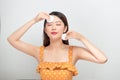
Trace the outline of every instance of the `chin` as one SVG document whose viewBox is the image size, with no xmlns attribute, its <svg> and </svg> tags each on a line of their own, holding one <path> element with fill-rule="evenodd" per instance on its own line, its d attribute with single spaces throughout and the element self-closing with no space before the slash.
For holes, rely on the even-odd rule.
<svg viewBox="0 0 120 80">
<path fill-rule="evenodd" d="M 62 39 L 57 37 L 53 37 L 49 39 L 52 40 L 57 40 Z"/>
</svg>

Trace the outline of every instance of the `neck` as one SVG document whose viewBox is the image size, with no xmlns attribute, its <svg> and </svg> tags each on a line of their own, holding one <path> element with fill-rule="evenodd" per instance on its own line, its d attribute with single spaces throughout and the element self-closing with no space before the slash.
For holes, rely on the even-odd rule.
<svg viewBox="0 0 120 80">
<path fill-rule="evenodd" d="M 57 40 L 50 40 L 50 45 L 48 46 L 52 48 L 50 49 L 57 49 L 64 48 L 64 44 L 65 45 L 62 41 L 61 39 Z"/>
</svg>

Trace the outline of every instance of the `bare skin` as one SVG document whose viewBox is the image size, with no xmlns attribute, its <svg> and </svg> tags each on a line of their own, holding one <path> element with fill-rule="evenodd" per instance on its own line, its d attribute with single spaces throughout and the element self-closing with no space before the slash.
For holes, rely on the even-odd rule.
<svg viewBox="0 0 120 80">
<path fill-rule="evenodd" d="M 46 24 L 46 28 L 45 31 L 48 35 L 50 39 L 50 45 L 44 48 L 44 61 L 55 62 L 66 62 L 68 59 L 68 49 L 70 45 L 66 45 L 62 43 L 61 37 L 62 33 L 67 29 L 62 25 L 64 25 L 57 16 L 56 18 L 55 16 L 55 21 L 52 23 L 50 23 Z M 85 48 L 78 46 L 73 46 L 73 64 L 74 64 L 79 60 L 85 60 L 101 64 L 106 62 L 107 60 L 107 59 L 103 52 L 101 51 L 92 44 L 89 40 L 79 33 L 74 31 L 69 31 L 68 33 L 67 31 L 67 35 L 66 39 L 70 39 L 72 38 L 77 40 L 81 42 L 85 45 L 86 48 Z M 23 33 L 25 33 L 36 23 L 45 19 L 49 20 L 48 19 L 50 18 L 48 14 L 43 12 L 40 12 L 36 17 L 29 21 L 24 25 L 22 26 L 9 36 L 8 39 L 9 43 L 14 47 L 19 50 L 29 55 L 34 57 L 39 63 L 40 61 L 39 57 L 40 51 L 40 47 L 38 46 L 33 45 L 25 42 L 19 39 L 25 34 Z M 51 35 L 50 31 L 51 32 L 54 31 L 58 32 L 58 35 L 55 36 Z M 62 26 L 60 27 L 57 26 Z"/>
</svg>

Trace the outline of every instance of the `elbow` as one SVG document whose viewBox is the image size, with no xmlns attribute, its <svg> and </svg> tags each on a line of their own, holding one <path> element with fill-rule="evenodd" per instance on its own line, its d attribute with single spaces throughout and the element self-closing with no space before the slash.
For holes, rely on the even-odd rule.
<svg viewBox="0 0 120 80">
<path fill-rule="evenodd" d="M 7 40 L 9 43 L 11 41 L 10 37 L 8 37 Z"/>
<path fill-rule="evenodd" d="M 98 59 L 97 63 L 102 64 L 106 63 L 108 60 L 107 58 L 99 60 Z"/>
<path fill-rule="evenodd" d="M 7 40 L 10 44 L 12 41 L 13 40 L 9 37 L 8 36 Z"/>
<path fill-rule="evenodd" d="M 7 41 L 12 44 L 13 43 L 15 42 L 14 38 L 10 37 L 9 38 L 8 36 Z"/>
</svg>

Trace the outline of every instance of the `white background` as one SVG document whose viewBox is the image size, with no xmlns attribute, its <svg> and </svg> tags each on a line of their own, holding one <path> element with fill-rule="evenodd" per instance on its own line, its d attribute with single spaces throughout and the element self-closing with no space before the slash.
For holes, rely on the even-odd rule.
<svg viewBox="0 0 120 80">
<path fill-rule="evenodd" d="M 28 21 L 35 17 L 39 12 L 44 12 L 59 11 L 63 13 L 67 16 L 69 22 L 70 28 L 76 31 L 77 31 L 85 36 L 95 45 L 105 53 L 109 60 L 106 64 L 98 64 L 90 62 L 84 61 L 79 61 L 76 65 L 77 69 L 79 70 L 79 74 L 75 77 L 74 76 L 74 80 L 120 80 L 120 75 L 119 77 L 120 71 L 120 20 L 120 1 L 118 0 L 0 0 L 0 13 L 1 19 L 0 48 L 0 80 L 17 80 L 24 79 L 37 80 L 39 79 L 39 75 L 40 74 L 36 73 L 37 62 L 34 58 L 27 55 L 22 52 L 19 51 L 12 47 L 7 41 L 7 37 L 13 32 L 24 24 Z M 22 38 L 22 40 L 27 42 L 38 46 L 42 45 L 42 36 L 43 22 L 39 22 L 31 27 Z M 78 45 L 82 46 L 83 45 L 79 42 L 75 40 L 70 40 L 71 45 Z"/>
</svg>

